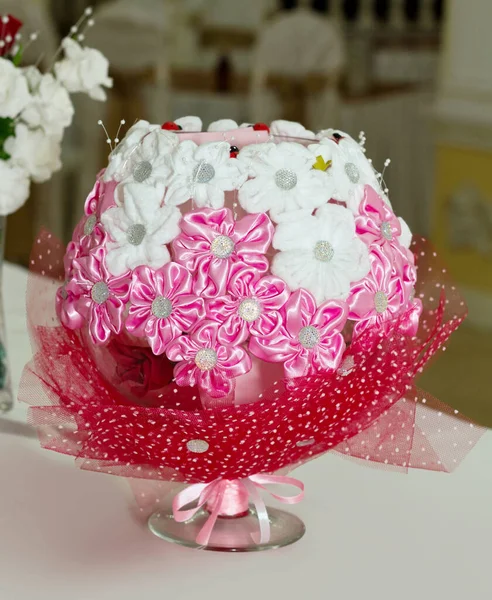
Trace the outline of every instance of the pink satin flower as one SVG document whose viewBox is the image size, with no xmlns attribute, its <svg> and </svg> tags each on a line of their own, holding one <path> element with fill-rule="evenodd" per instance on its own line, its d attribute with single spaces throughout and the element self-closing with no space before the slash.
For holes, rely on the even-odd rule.
<svg viewBox="0 0 492 600">
<path fill-rule="evenodd" d="M 223 397 L 229 394 L 233 389 L 233 379 L 248 372 L 251 368 L 252 364 L 250 356 L 241 346 L 233 345 L 223 345 L 218 340 L 219 323 L 211 321 L 205 321 L 189 334 L 181 336 L 167 348 L 166 354 L 169 360 L 179 363 L 175 366 L 174 374 L 177 385 L 182 386 L 198 386 L 212 397 Z"/>
<path fill-rule="evenodd" d="M 371 270 L 368 276 L 353 286 L 347 301 L 349 305 L 349 319 L 356 321 L 354 328 L 354 339 L 369 328 L 376 328 L 382 325 L 385 321 L 393 319 L 400 313 L 405 305 L 405 288 L 401 276 L 394 272 L 392 254 L 387 253 L 381 248 L 374 247 L 370 254 Z"/>
<path fill-rule="evenodd" d="M 97 180 L 93 188 L 87 197 L 84 205 L 84 209 L 85 215 L 89 216 L 95 213 L 97 209 L 98 204 L 104 184 L 98 175 Z"/>
<path fill-rule="evenodd" d="M 56 312 L 60 321 L 66 328 L 74 330 L 82 328 L 84 324 L 85 320 L 83 316 L 78 313 L 76 306 L 78 297 L 74 295 L 72 291 L 67 290 L 67 282 L 58 288 L 55 299 Z"/>
<path fill-rule="evenodd" d="M 216 209 L 204 209 L 192 211 L 184 216 L 181 222 L 181 233 L 172 243 L 175 261 L 181 264 L 194 275 L 194 293 L 209 298 L 225 295 L 232 265 L 239 263 L 260 273 L 268 271 L 268 261 L 264 255 L 270 246 L 274 229 L 269 217 L 265 214 L 248 215 L 235 222 L 232 212 L 228 208 Z"/>
<path fill-rule="evenodd" d="M 270 275 L 262 278 L 251 268 L 244 268 L 236 266 L 232 268 L 231 277 L 227 286 L 227 295 L 210 300 L 207 306 L 207 316 L 221 324 L 218 334 L 219 341 L 224 344 L 240 344 L 246 341 L 250 335 L 255 336 L 267 337 L 274 334 L 282 324 L 282 317 L 279 311 L 289 298 L 290 293 L 284 281 L 277 277 Z"/>
<path fill-rule="evenodd" d="M 205 316 L 204 300 L 192 294 L 192 277 L 183 266 L 171 262 L 156 271 L 146 266 L 139 267 L 134 270 L 130 298 L 131 305 L 126 323 L 127 330 L 137 337 L 146 337 L 154 355 L 162 355 L 171 342 L 194 326 L 198 320 Z"/>
<path fill-rule="evenodd" d="M 97 248 L 88 255 L 74 260 L 73 267 L 73 276 L 66 288 L 67 294 L 72 294 L 75 299 L 73 303 L 73 313 L 67 320 L 67 327 L 76 329 L 81 317 L 88 322 L 90 335 L 94 344 L 104 344 L 110 337 L 111 333 L 119 334 L 123 326 L 123 318 L 126 304 L 129 298 L 131 279 L 128 273 L 119 277 L 114 277 L 110 275 L 105 266 L 105 252 L 103 248 Z"/>
<path fill-rule="evenodd" d="M 401 228 L 401 224 L 391 209 L 371 186 L 366 185 L 364 189 L 364 196 L 359 209 L 360 214 L 355 218 L 356 228 L 356 232 L 363 241 L 369 246 L 376 244 L 382 246 L 399 245 L 398 239 L 402 233 Z"/>
<path fill-rule="evenodd" d="M 342 331 L 347 320 L 348 308 L 345 302 L 341 301 L 329 300 L 317 307 L 314 297 L 306 290 L 301 288 L 292 294 L 290 298 L 281 311 L 284 317 L 284 325 L 270 338 L 251 337 L 249 349 L 256 356 L 263 360 L 270 362 L 284 362 L 284 371 L 287 378 L 294 378 L 331 370 L 337 369 L 341 362 L 346 347 Z"/>
</svg>

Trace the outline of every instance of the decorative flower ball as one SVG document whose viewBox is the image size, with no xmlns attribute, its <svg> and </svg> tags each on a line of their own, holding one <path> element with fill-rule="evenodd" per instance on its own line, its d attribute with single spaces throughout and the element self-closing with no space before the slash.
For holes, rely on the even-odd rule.
<svg viewBox="0 0 492 600">
<path fill-rule="evenodd" d="M 362 145 L 343 132 L 327 129 L 316 135 L 298 124 L 280 121 L 267 125 L 240 125 L 228 120 L 215 122 L 202 134 L 200 119 L 188 117 L 161 126 L 142 121 L 133 126 L 111 155 L 107 169 L 101 172 L 85 204 L 85 215 L 76 228 L 65 257 L 66 281 L 57 294 L 59 320 L 69 329 L 82 329 L 93 347 L 124 343 L 126 355 L 150 350 L 162 373 L 170 373 L 176 385 L 196 389 L 201 398 L 223 398 L 234 393 L 235 403 L 247 402 L 250 385 L 280 377 L 294 383 L 300 377 L 338 371 L 347 346 L 368 332 L 392 327 L 396 318 L 409 337 L 416 334 L 422 305 L 413 295 L 416 278 L 409 226 L 395 215 L 378 174 L 367 159 Z"/>
</svg>

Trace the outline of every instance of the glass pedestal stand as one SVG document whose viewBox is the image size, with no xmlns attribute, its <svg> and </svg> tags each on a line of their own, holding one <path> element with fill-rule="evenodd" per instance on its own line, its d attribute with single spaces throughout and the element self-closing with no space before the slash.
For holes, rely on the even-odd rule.
<svg viewBox="0 0 492 600">
<path fill-rule="evenodd" d="M 6 413 L 12 408 L 13 402 L 13 398 L 11 386 L 10 373 L 8 362 L 6 338 L 6 325 L 4 309 L 3 294 L 3 273 L 6 229 L 6 224 L 7 218 L 3 216 L 0 219 L 0 413 Z"/>
<path fill-rule="evenodd" d="M 297 516 L 276 508 L 268 508 L 268 512 L 270 524 L 270 538 L 268 542 L 263 544 L 256 544 L 253 539 L 253 535 L 258 535 L 259 529 L 258 519 L 254 508 L 250 507 L 248 513 L 237 516 L 219 517 L 216 522 L 207 546 L 200 546 L 195 539 L 211 514 L 206 510 L 201 510 L 190 520 L 184 523 L 179 523 L 175 520 L 171 509 L 156 512 L 150 518 L 148 522 L 149 529 L 157 536 L 166 541 L 193 548 L 213 551 L 232 552 L 248 552 L 274 549 L 289 545 L 301 539 L 305 532 L 305 525 Z"/>
</svg>

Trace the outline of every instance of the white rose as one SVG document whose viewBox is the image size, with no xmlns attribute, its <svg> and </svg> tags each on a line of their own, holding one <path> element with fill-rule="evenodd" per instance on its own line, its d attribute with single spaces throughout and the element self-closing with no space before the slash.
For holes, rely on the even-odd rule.
<svg viewBox="0 0 492 600">
<path fill-rule="evenodd" d="M 36 67 L 27 67 L 24 71 L 32 96 L 31 100 L 22 113 L 21 118 L 29 125 L 34 128 L 41 126 L 48 135 L 61 135 L 65 128 L 69 127 L 72 122 L 74 110 L 70 97 L 66 89 L 50 74 L 43 75 Z"/>
<path fill-rule="evenodd" d="M 112 87 L 113 83 L 112 79 L 108 76 L 109 62 L 102 53 L 95 49 L 87 48 L 83 48 L 74 40 L 70 38 L 65 38 L 61 44 L 65 52 L 65 59 L 55 64 L 55 70 L 56 76 L 60 83 L 71 93 L 82 92 L 87 93 L 92 99 L 102 101 L 106 100 L 106 93 L 102 87 Z"/>
<path fill-rule="evenodd" d="M 0 58 L 0 118 L 13 118 L 20 114 L 28 103 L 30 99 L 27 83 L 24 76 L 20 70 L 15 67 L 11 61 Z"/>
<path fill-rule="evenodd" d="M 12 164 L 12 161 L 4 161 L 0 160 L 0 215 L 3 216 L 9 215 L 19 209 L 25 202 L 29 196 L 30 182 L 28 174 L 25 170 Z"/>
<path fill-rule="evenodd" d="M 8 138 L 4 145 L 4 149 L 11 157 L 11 161 L 13 165 L 18 166 L 26 170 L 35 182 L 40 183 L 49 180 L 53 173 L 61 168 L 60 154 L 61 152 L 60 137 L 47 135 L 40 129 L 32 130 L 23 124 L 17 124 L 15 131 L 15 137 Z"/>
</svg>

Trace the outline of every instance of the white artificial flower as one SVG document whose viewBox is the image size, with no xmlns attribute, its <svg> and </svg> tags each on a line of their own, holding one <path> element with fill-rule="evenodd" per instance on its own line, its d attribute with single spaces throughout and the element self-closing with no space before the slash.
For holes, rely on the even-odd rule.
<svg viewBox="0 0 492 600">
<path fill-rule="evenodd" d="M 141 265 L 145 265 L 158 269 L 171 260 L 167 245 L 180 233 L 179 222 L 182 217 L 178 208 L 162 205 L 162 194 L 154 188 L 143 184 L 134 183 L 123 186 L 124 201 L 122 206 L 111 208 L 102 214 L 101 220 L 105 228 L 113 240 L 107 243 L 107 250 L 106 263 L 111 275 L 118 276 Z"/>
<path fill-rule="evenodd" d="M 0 118 L 14 118 L 19 115 L 30 101 L 30 96 L 27 82 L 21 70 L 16 68 L 11 61 L 0 57 Z"/>
<path fill-rule="evenodd" d="M 401 234 L 399 238 L 399 241 L 402 246 L 408 249 L 410 248 L 412 241 L 412 233 L 409 227 L 403 218 L 399 217 L 398 219 L 400 223 L 401 227 Z"/>
<path fill-rule="evenodd" d="M 112 80 L 108 75 L 109 63 L 105 56 L 98 50 L 80 46 L 73 38 L 66 38 L 61 42 L 65 53 L 65 59 L 55 64 L 55 73 L 57 78 L 66 89 L 71 93 L 82 92 L 87 93 L 92 99 L 102 101 L 106 100 L 107 96 L 103 87 L 111 88 L 113 84 Z"/>
<path fill-rule="evenodd" d="M 208 128 L 208 132 L 216 132 L 229 131 L 237 129 L 238 125 L 236 121 L 229 119 L 223 119 L 211 123 Z"/>
<path fill-rule="evenodd" d="M 203 126 L 202 121 L 199 117 L 195 116 L 185 116 L 187 117 L 182 117 L 175 120 L 175 123 L 181 127 L 183 132 L 201 132 Z"/>
<path fill-rule="evenodd" d="M 151 125 L 147 120 L 140 120 L 130 128 L 124 138 L 110 155 L 109 164 L 105 171 L 103 179 L 107 181 L 118 178 L 122 169 L 122 165 L 127 161 L 145 136 L 152 132 L 162 129 L 159 125 Z"/>
<path fill-rule="evenodd" d="M 166 203 L 172 205 L 181 205 L 191 198 L 197 207 L 221 208 L 224 204 L 225 192 L 237 189 L 243 184 L 247 176 L 238 160 L 230 157 L 230 144 L 226 142 L 216 142 L 206 143 L 199 146 L 191 140 L 184 140 L 173 155 L 173 174 L 170 180 L 166 197 Z"/>
<path fill-rule="evenodd" d="M 347 299 L 351 283 L 357 282 L 369 273 L 370 267 L 368 248 L 356 235 L 354 217 L 350 210 L 335 204 L 326 204 L 317 210 L 314 216 L 309 215 L 295 221 L 283 223 L 277 226 L 273 241 L 274 248 L 280 251 L 274 258 L 272 266 L 272 273 L 284 280 L 292 291 L 303 288 L 311 292 L 319 305 L 329 299 Z"/>
<path fill-rule="evenodd" d="M 15 136 L 8 138 L 4 144 L 5 151 L 10 155 L 12 164 L 20 167 L 29 173 L 30 177 L 37 183 L 41 183 L 49 180 L 54 172 L 60 170 L 61 166 L 60 156 L 61 152 L 61 140 L 60 136 L 47 135 L 42 129 L 29 129 L 25 124 L 19 123 L 15 129 Z"/>
<path fill-rule="evenodd" d="M 178 137 L 173 133 L 159 129 L 155 129 L 146 135 L 133 149 L 122 163 L 118 173 L 114 173 L 114 179 L 123 183 L 144 183 L 160 190 L 162 199 L 164 195 L 166 185 L 171 174 L 171 154 L 176 148 L 179 142 Z"/>
<path fill-rule="evenodd" d="M 325 137 L 321 139 L 319 144 L 315 144 L 309 147 L 313 154 L 321 156 L 326 162 L 331 161 L 331 165 L 326 171 L 330 179 L 330 186 L 332 190 L 332 198 L 346 203 L 348 208 L 357 215 L 363 197 L 365 184 L 374 188 L 387 204 L 390 204 L 388 199 L 381 189 L 376 172 L 366 157 L 362 148 L 356 141 L 347 134 L 343 133 L 343 137 L 337 140 L 332 138 Z"/>
<path fill-rule="evenodd" d="M 5 216 L 13 213 L 21 207 L 29 197 L 30 182 L 28 173 L 20 167 L 13 165 L 11 161 L 4 161 L 0 160 L 0 215 Z"/>
<path fill-rule="evenodd" d="M 276 120 L 271 123 L 270 127 L 270 131 L 272 135 L 287 137 L 309 139 L 314 139 L 315 135 L 312 131 L 308 130 L 300 123 L 286 120 Z"/>
<path fill-rule="evenodd" d="M 71 125 L 74 113 L 73 105 L 67 90 L 49 73 L 44 75 L 35 67 L 31 66 L 23 70 L 31 92 L 31 100 L 22 112 L 21 119 L 33 128 L 42 127 L 47 134 L 61 136 L 63 130 Z"/>
<path fill-rule="evenodd" d="M 329 179 L 325 173 L 313 168 L 316 159 L 309 150 L 300 144 L 289 142 L 282 142 L 278 144 L 270 142 L 266 143 L 249 145 L 242 149 L 238 156 L 238 160 L 243 163 L 251 179 L 247 180 L 239 191 L 239 200 L 242 207 L 249 213 L 258 213 L 270 211 L 272 219 L 278 222 L 294 211 L 303 210 L 312 211 L 326 202 L 330 199 Z"/>
</svg>

